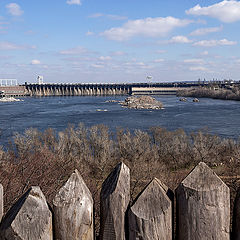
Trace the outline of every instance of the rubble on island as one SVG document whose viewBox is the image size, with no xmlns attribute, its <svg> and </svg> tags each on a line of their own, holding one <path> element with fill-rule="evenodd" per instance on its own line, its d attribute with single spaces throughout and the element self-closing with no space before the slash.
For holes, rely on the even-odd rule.
<svg viewBox="0 0 240 240">
<path fill-rule="evenodd" d="M 124 107 L 126 107 L 132 109 L 161 109 L 163 108 L 163 104 L 159 101 L 158 101 L 154 98 L 150 96 L 129 96 L 131 97 L 127 97 L 124 102 L 118 103 L 120 104 Z"/>
</svg>

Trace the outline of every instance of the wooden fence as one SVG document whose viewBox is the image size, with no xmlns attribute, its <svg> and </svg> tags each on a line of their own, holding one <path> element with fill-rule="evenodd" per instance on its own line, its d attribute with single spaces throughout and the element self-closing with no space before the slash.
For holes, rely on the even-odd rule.
<svg viewBox="0 0 240 240">
<path fill-rule="evenodd" d="M 180 184 L 175 191 L 176 203 L 176 211 L 173 210 L 174 194 L 168 187 L 155 178 L 145 187 L 130 206 L 130 169 L 123 163 L 119 163 L 103 183 L 100 198 L 100 240 L 125 240 L 129 239 L 148 240 L 172 240 L 174 236 L 174 218 L 176 217 L 176 239 L 183 240 L 230 240 L 230 191 L 226 185 L 205 163 L 200 162 Z M 0 184 L 0 221 L 2 217 L 0 228 L 0 240 L 48 240 L 52 239 L 61 240 L 95 240 L 94 227 L 94 209 L 92 196 L 84 181 L 76 169 L 55 197 L 53 201 L 53 209 L 50 210 L 43 193 L 39 187 L 31 187 L 27 192 L 23 194 L 7 213 L 3 217 L 3 189 Z M 235 240 L 240 239 L 240 193 L 238 193 L 235 201 L 231 239 Z M 175 217 L 173 213 L 177 212 Z"/>
</svg>

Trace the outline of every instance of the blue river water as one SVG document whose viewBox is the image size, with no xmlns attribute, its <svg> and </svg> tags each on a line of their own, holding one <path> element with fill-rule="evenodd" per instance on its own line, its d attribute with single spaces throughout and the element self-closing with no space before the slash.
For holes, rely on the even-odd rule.
<svg viewBox="0 0 240 240">
<path fill-rule="evenodd" d="M 240 102 L 209 99 L 200 99 L 200 103 L 194 103 L 190 97 L 187 102 L 180 102 L 178 97 L 174 96 L 159 96 L 155 98 L 159 100 L 164 104 L 164 109 L 160 110 L 137 110 L 122 108 L 119 104 L 115 103 L 105 102 L 108 100 L 124 100 L 125 96 L 105 97 L 56 97 L 34 98 L 26 97 L 20 102 L 0 102 L 0 145 L 5 145 L 15 132 L 23 133 L 26 128 L 36 128 L 42 131 L 48 128 L 52 128 L 59 132 L 64 129 L 70 124 L 78 125 L 81 122 L 88 126 L 99 124 L 105 124 L 113 131 L 118 127 L 127 128 L 131 130 L 137 129 L 146 130 L 153 126 L 159 126 L 167 128 L 169 130 L 174 130 L 181 128 L 188 132 L 196 131 L 207 127 L 210 133 L 224 137 L 237 139 L 240 134 Z"/>
</svg>

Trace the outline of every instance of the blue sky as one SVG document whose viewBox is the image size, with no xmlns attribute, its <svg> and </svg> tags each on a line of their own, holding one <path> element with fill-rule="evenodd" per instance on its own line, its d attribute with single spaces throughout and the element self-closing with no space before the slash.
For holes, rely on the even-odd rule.
<svg viewBox="0 0 240 240">
<path fill-rule="evenodd" d="M 74 82 L 85 83 L 146 82 L 146 76 L 152 75 L 154 82 L 179 81 L 191 81 L 200 79 L 229 79 L 240 80 L 240 53 L 239 49 L 240 37 L 239 31 L 240 23 L 240 1 L 186 0 L 170 0 L 166 1 L 152 0 L 145 1 L 139 0 L 123 0 L 119 1 L 105 0 L 20 0 L 16 1 L 0 0 L 0 78 L 17 78 L 19 83 L 30 82 L 36 82 L 37 75 L 43 75 L 45 82 L 53 83 L 61 82 L 76 83 Z"/>
</svg>

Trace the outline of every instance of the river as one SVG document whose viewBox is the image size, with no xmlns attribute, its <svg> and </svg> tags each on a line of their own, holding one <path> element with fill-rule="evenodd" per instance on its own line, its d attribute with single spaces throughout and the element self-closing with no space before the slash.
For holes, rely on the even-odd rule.
<svg viewBox="0 0 240 240">
<path fill-rule="evenodd" d="M 74 97 L 50 97 L 34 98 L 26 97 L 20 102 L 0 102 L 0 128 L 1 132 L 0 139 L 0 144 L 5 145 L 15 132 L 23 133 L 26 128 L 37 128 L 41 131 L 50 128 L 60 131 L 66 128 L 70 124 L 76 125 L 81 122 L 88 126 L 99 124 L 105 124 L 113 131 L 118 127 L 127 128 L 131 130 L 137 129 L 146 130 L 153 126 L 159 126 L 167 128 L 169 130 L 175 130 L 182 127 L 187 133 L 208 127 L 210 133 L 224 137 L 238 139 L 240 132 L 240 102 L 209 99 L 200 99 L 199 103 L 192 102 L 192 98 L 188 98 L 188 102 L 180 102 L 178 97 L 174 96 L 159 96 L 155 98 L 159 100 L 164 104 L 164 109 L 160 110 L 137 110 L 122 108 L 119 104 L 115 103 L 105 102 L 108 100 L 124 100 L 125 96 L 105 97 L 78 97 Z"/>
</svg>

